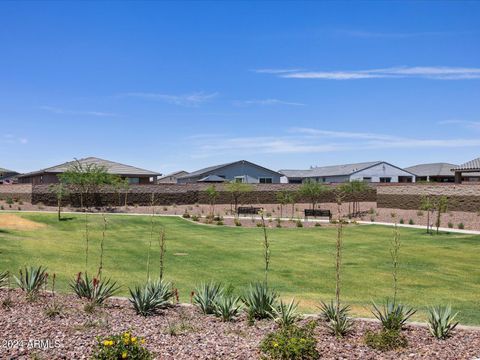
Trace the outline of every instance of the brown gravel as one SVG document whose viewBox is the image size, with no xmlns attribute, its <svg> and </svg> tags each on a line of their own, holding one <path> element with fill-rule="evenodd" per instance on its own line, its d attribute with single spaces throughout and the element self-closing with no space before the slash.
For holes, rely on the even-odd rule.
<svg viewBox="0 0 480 360">
<path fill-rule="evenodd" d="M 16 290 L 12 292 L 13 305 L 10 309 L 0 308 L 0 327 L 3 336 L 0 351 L 0 359 L 88 359 L 92 346 L 96 343 L 95 336 L 103 336 L 130 330 L 136 335 L 145 337 L 147 346 L 155 355 L 155 359 L 256 359 L 260 357 L 258 346 L 263 336 L 274 329 L 276 325 L 270 321 L 257 322 L 254 326 L 248 326 L 244 317 L 232 323 L 223 323 L 213 317 L 201 315 L 194 307 L 177 305 L 155 316 L 145 318 L 137 315 L 125 300 L 110 300 L 106 306 L 93 314 L 84 313 L 82 301 L 72 296 L 66 295 L 57 296 L 58 301 L 64 306 L 61 316 L 54 319 L 48 318 L 44 313 L 45 305 L 52 301 L 51 294 L 43 294 L 35 303 L 27 302 L 20 291 Z M 363 336 L 366 330 L 378 330 L 380 325 L 370 322 L 356 321 L 354 333 L 343 339 L 337 339 L 328 334 L 321 325 L 317 327 L 318 348 L 322 359 L 466 359 L 471 360 L 480 356 L 480 330 L 456 330 L 451 338 L 442 342 L 431 337 L 426 329 L 418 326 L 408 326 L 404 332 L 409 342 L 409 346 L 403 350 L 383 353 L 372 350 L 363 344 Z M 31 340 L 50 340 L 53 345 L 56 340 L 58 346 L 47 349 L 31 349 L 6 345 L 8 340 L 14 341 Z M 6 290 L 0 291 L 0 300 L 4 300 L 7 295 Z M 179 333 L 172 336 L 169 330 L 174 326 Z"/>
</svg>

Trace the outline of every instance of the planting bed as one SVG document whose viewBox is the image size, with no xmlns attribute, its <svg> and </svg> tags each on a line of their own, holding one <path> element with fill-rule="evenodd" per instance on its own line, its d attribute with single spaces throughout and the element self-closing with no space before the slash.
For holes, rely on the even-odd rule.
<svg viewBox="0 0 480 360">
<path fill-rule="evenodd" d="M 197 309 L 191 306 L 177 305 L 157 315 L 146 318 L 136 315 L 126 300 L 117 299 L 108 301 L 107 305 L 92 314 L 87 314 L 83 309 L 84 302 L 71 295 L 57 296 L 58 302 L 64 305 L 61 315 L 55 318 L 50 318 L 45 315 L 44 308 L 52 299 L 52 294 L 41 294 L 37 302 L 27 302 L 22 292 L 15 290 L 11 292 L 12 302 L 11 308 L 0 308 L 0 327 L 2 331 L 0 359 L 88 359 L 98 336 L 105 336 L 128 331 L 145 338 L 147 347 L 154 355 L 155 359 L 256 359 L 261 357 L 258 346 L 263 336 L 277 327 L 272 321 L 260 321 L 249 327 L 244 316 L 233 323 L 224 323 L 211 316 L 201 315 Z M 322 359 L 472 359 L 480 357 L 480 331 L 472 330 L 455 330 L 451 338 L 443 341 L 433 339 L 426 328 L 409 325 L 403 332 L 409 343 L 408 347 L 397 351 L 381 352 L 370 349 L 363 343 L 363 336 L 367 330 L 379 330 L 379 324 L 357 320 L 353 333 L 342 339 L 337 339 L 329 334 L 319 320 L 315 333 L 318 343 L 317 348 Z M 49 340 L 52 346 L 47 349 L 7 346 L 7 341 Z M 7 290 L 0 290 L 0 301 L 7 297 Z"/>
</svg>

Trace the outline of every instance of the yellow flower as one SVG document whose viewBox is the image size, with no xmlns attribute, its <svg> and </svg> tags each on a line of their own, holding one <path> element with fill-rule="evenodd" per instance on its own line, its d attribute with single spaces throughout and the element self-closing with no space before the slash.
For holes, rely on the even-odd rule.
<svg viewBox="0 0 480 360">
<path fill-rule="evenodd" d="M 140 343 L 141 341 L 141 344 L 145 344 L 146 340 L 145 339 L 141 339 Z"/>
<path fill-rule="evenodd" d="M 124 338 L 124 344 L 127 345 L 130 343 L 130 339 L 128 338 Z"/>
<path fill-rule="evenodd" d="M 126 359 L 128 355 L 127 352 L 128 351 L 124 351 L 122 354 L 122 359 Z"/>
<path fill-rule="evenodd" d="M 278 347 L 279 346 L 277 342 L 274 342 L 273 346 L 274 344 L 274 347 Z"/>
<path fill-rule="evenodd" d="M 137 337 L 132 337 L 131 340 L 132 343 L 136 343 L 137 339 Z"/>
<path fill-rule="evenodd" d="M 104 340 L 103 343 L 104 346 L 109 346 L 109 342 L 110 343 L 108 340 Z"/>
<path fill-rule="evenodd" d="M 124 337 L 128 338 L 129 336 L 130 338 L 130 333 L 129 332 L 125 332 L 124 335 Z"/>
</svg>

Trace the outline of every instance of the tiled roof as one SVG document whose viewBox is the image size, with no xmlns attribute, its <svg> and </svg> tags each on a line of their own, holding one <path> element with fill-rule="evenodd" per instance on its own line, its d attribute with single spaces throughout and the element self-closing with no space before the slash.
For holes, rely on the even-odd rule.
<svg viewBox="0 0 480 360">
<path fill-rule="evenodd" d="M 208 174 L 218 170 L 238 163 L 242 163 L 258 167 L 275 174 L 282 175 L 277 173 L 278 172 L 263 167 L 245 160 L 239 160 L 241 161 L 237 161 L 218 165 L 207 167 L 190 173 L 186 175 L 180 176 L 179 179 L 183 179 L 195 177 L 203 175 L 208 175 Z"/>
<path fill-rule="evenodd" d="M 94 157 L 86 158 L 68 162 L 51 167 L 43 169 L 33 172 L 21 175 L 20 177 L 28 176 L 45 173 L 51 173 L 55 174 L 62 173 L 68 170 L 71 166 L 77 162 L 83 165 L 92 164 L 105 167 L 110 174 L 138 176 L 156 176 L 161 175 L 159 173 L 115 162 Z"/>
<path fill-rule="evenodd" d="M 452 171 L 480 171 L 480 158 L 475 158 L 477 159 L 472 160 L 460 165 L 453 168 L 452 167 Z"/>
<path fill-rule="evenodd" d="M 455 174 L 450 170 L 458 165 L 447 163 L 429 163 L 427 164 L 420 164 L 405 168 L 405 170 L 415 174 L 415 175 L 423 177 L 428 176 L 452 176 Z"/>
<path fill-rule="evenodd" d="M 378 164 L 383 163 L 383 161 L 375 161 L 371 162 L 355 163 L 350 164 L 327 166 L 321 167 L 317 167 L 307 170 L 279 170 L 279 172 L 289 178 L 321 177 L 336 176 L 343 176 L 350 175 L 354 173 Z"/>
</svg>

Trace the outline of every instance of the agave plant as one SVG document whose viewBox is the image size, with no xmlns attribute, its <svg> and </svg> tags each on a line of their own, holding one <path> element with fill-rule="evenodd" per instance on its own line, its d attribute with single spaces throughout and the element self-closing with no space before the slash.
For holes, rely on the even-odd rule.
<svg viewBox="0 0 480 360">
<path fill-rule="evenodd" d="M 193 304 L 200 308 L 201 311 L 205 314 L 215 314 L 215 305 L 217 298 L 223 294 L 223 289 L 220 283 L 210 282 L 208 283 L 202 283 L 195 289 L 192 301 L 193 301 Z"/>
<path fill-rule="evenodd" d="M 129 299 L 138 315 L 145 316 L 153 315 L 160 309 L 169 305 L 173 296 L 172 288 L 171 284 L 159 280 L 152 282 L 148 282 L 143 286 L 137 286 L 133 289 L 129 289 L 131 297 Z"/>
<path fill-rule="evenodd" d="M 428 325 L 430 333 L 437 339 L 446 339 L 459 323 L 454 321 L 458 313 L 453 314 L 450 306 L 443 307 L 439 306 L 437 307 L 432 307 L 428 312 Z"/>
<path fill-rule="evenodd" d="M 9 272 L 7 271 L 3 271 L 5 272 L 0 272 L 0 288 L 4 287 L 8 285 L 9 276 Z"/>
<path fill-rule="evenodd" d="M 95 278 L 89 279 L 87 272 L 84 278 L 81 272 L 76 276 L 76 279 L 71 282 L 70 286 L 74 291 L 78 297 L 87 299 L 98 305 L 102 304 L 106 300 L 114 295 L 120 288 L 115 281 L 108 279 L 104 280 Z"/>
<path fill-rule="evenodd" d="M 353 320 L 350 318 L 345 314 L 345 315 L 331 320 L 325 325 L 328 330 L 334 335 L 337 337 L 341 337 L 346 335 L 347 334 L 352 330 L 353 324 Z"/>
<path fill-rule="evenodd" d="M 293 298 L 290 303 L 284 303 L 281 299 L 277 307 L 273 306 L 271 308 L 271 315 L 275 321 L 282 327 L 287 327 L 294 324 L 301 316 L 297 313 L 298 301 L 296 304 Z"/>
<path fill-rule="evenodd" d="M 42 286 L 46 284 L 48 276 L 46 272 L 46 268 L 40 266 L 36 268 L 34 267 L 26 267 L 22 270 L 21 268 L 19 272 L 19 277 L 14 275 L 14 279 L 17 284 L 22 290 L 26 292 L 28 298 L 34 299 L 40 290 Z"/>
<path fill-rule="evenodd" d="M 321 317 L 326 321 L 331 321 L 341 317 L 347 317 L 350 310 L 350 306 L 348 305 L 340 305 L 339 308 L 337 317 L 337 307 L 334 301 L 332 299 L 329 304 L 322 301 L 319 307 L 321 312 Z"/>
<path fill-rule="evenodd" d="M 272 316 L 271 312 L 272 308 L 277 306 L 278 294 L 274 291 L 268 288 L 266 284 L 262 282 L 251 284 L 247 290 L 242 299 L 247 309 L 247 312 L 250 320 L 256 319 L 260 319 L 271 318 Z"/>
<path fill-rule="evenodd" d="M 225 322 L 230 321 L 237 317 L 240 312 L 242 308 L 242 304 L 240 302 L 240 297 L 231 295 L 222 295 L 218 296 L 214 304 L 214 314 L 219 317 Z"/>
<path fill-rule="evenodd" d="M 381 308 L 374 303 L 372 312 L 375 317 L 380 321 L 382 325 L 385 330 L 401 330 L 403 326 L 408 320 L 412 316 L 417 312 L 412 308 L 407 307 L 401 304 L 396 304 L 395 302 L 391 302 L 387 299 Z"/>
</svg>

